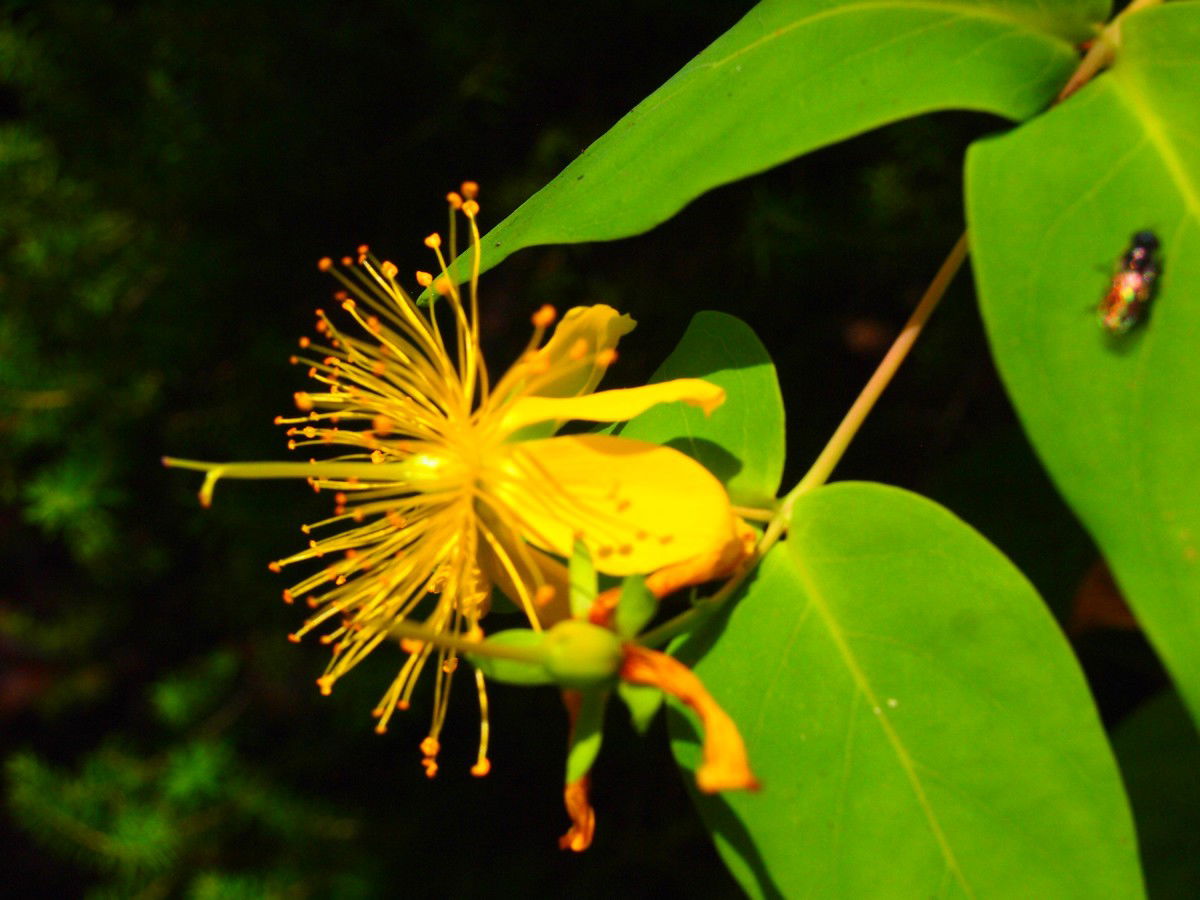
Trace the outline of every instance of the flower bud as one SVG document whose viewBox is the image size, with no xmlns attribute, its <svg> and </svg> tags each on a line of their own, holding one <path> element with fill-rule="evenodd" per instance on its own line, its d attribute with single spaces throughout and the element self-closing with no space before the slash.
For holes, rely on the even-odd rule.
<svg viewBox="0 0 1200 900">
<path fill-rule="evenodd" d="M 565 688 L 584 689 L 599 686 L 615 678 L 620 668 L 623 656 L 621 639 L 611 631 L 584 621 L 569 619 L 556 624 L 545 633 L 544 649 L 546 654 L 542 664 L 557 684 Z"/>
</svg>

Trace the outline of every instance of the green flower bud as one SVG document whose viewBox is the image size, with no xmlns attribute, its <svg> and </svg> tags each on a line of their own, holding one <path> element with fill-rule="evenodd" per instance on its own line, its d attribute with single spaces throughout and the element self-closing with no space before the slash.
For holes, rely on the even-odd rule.
<svg viewBox="0 0 1200 900">
<path fill-rule="evenodd" d="M 545 633 L 543 666 L 557 684 L 567 688 L 582 689 L 600 686 L 615 679 L 620 668 L 623 656 L 621 639 L 611 631 L 585 621 L 569 619 L 556 624 Z"/>
</svg>

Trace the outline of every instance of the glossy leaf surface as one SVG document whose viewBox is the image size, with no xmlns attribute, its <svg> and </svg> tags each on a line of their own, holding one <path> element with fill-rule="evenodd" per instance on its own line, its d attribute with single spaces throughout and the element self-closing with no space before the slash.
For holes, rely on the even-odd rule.
<svg viewBox="0 0 1200 900">
<path fill-rule="evenodd" d="M 1171 672 L 1194 715 L 1200 715 L 1200 361 L 1200 103 L 1200 4 L 1179 2 L 1130 15 L 1122 28 L 1123 46 L 1116 66 L 1052 112 L 1001 138 L 976 144 L 968 158 L 967 187 L 973 262 L 989 337 L 1002 376 L 1029 436 L 1059 489 L 1103 550 L 1129 603 Z M 1151 228 L 1160 238 L 1163 273 L 1148 318 L 1124 336 L 1109 335 L 1097 324 L 1094 309 L 1109 285 L 1112 269 L 1135 231 Z"/>
<path fill-rule="evenodd" d="M 797 503 L 787 543 L 775 547 L 730 613 L 708 623 L 679 648 L 721 704 L 740 726 L 763 791 L 757 794 L 731 793 L 696 800 L 730 869 L 752 896 L 1133 898 L 1141 894 L 1133 830 L 1119 775 L 1080 670 L 1064 638 L 1032 587 L 993 546 L 943 508 L 911 493 L 874 484 L 844 483 L 817 489 Z M 672 708 L 673 745 L 684 769 L 693 769 L 697 756 L 695 724 Z"/>
</svg>

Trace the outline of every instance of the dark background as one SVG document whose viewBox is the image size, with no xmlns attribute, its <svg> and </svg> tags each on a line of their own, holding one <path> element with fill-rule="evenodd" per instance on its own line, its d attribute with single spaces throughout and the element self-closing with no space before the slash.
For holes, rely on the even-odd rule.
<svg viewBox="0 0 1200 900">
<path fill-rule="evenodd" d="M 493 774 L 471 778 L 477 720 L 470 690 L 456 697 L 438 779 L 427 782 L 418 763 L 428 712 L 419 704 L 380 738 L 367 714 L 395 671 L 384 649 L 323 699 L 312 685 L 326 659 L 320 645 L 285 642 L 303 614 L 277 601 L 283 584 L 264 564 L 298 546 L 298 526 L 326 509 L 302 484 L 222 483 L 211 511 L 197 506 L 198 476 L 160 468 L 162 453 L 210 460 L 282 458 L 284 439 L 271 421 L 304 381 L 285 361 L 331 287 L 313 263 L 367 241 L 406 270 L 431 266 L 420 238 L 444 224 L 443 194 L 467 177 L 481 182 L 484 228 L 499 221 L 749 8 L 731 0 L 563 2 L 53 2 L 0 4 L 0 389 L 0 752 L 7 760 L 5 882 L 15 895 L 214 896 L 612 896 L 737 895 L 688 802 L 659 724 L 642 739 L 613 708 L 593 786 L 599 824 L 595 846 L 582 856 L 559 851 L 565 718 L 554 691 L 495 687 Z M 623 344 L 613 383 L 640 383 L 671 349 L 696 309 L 719 309 L 745 318 L 772 352 L 785 390 L 791 484 L 821 448 L 963 227 L 959 169 L 967 143 L 1006 124 L 980 115 L 944 114 L 892 126 L 707 195 L 651 234 L 611 244 L 524 250 L 482 281 L 489 356 L 498 367 L 528 339 L 528 315 L 541 304 L 611 303 L 641 322 Z M 1029 575 L 1065 622 L 1081 596 L 1118 613 L 1093 547 L 1062 505 L 1027 447 L 996 377 L 964 272 L 836 474 L 902 485 L 939 499 L 997 543 Z M 1136 632 L 1073 628 L 1106 720 L 1114 723 L 1162 680 Z"/>
</svg>

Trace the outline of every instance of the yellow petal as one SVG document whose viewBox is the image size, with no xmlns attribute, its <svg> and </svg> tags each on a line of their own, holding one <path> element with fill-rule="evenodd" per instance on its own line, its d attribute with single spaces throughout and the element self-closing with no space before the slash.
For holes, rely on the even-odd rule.
<svg viewBox="0 0 1200 900">
<path fill-rule="evenodd" d="M 578 397 L 559 398 L 541 397 L 523 397 L 514 402 L 506 413 L 503 422 L 504 431 L 513 431 L 539 422 L 579 420 L 598 422 L 616 422 L 627 421 L 653 406 L 663 403 L 680 402 L 699 407 L 708 415 L 725 400 L 725 392 L 723 388 L 700 379 L 682 378 L 634 388 L 603 391 Z"/>
<path fill-rule="evenodd" d="M 622 336 L 632 331 L 637 323 L 628 315 L 619 313 L 610 306 L 600 304 L 592 306 L 571 308 L 565 315 L 546 344 L 536 353 L 537 367 L 549 372 L 559 371 L 563 374 L 538 384 L 538 396 L 560 398 L 573 397 L 592 391 L 604 375 L 605 367 L 594 362 L 595 356 L 602 351 L 614 349 Z M 582 339 L 588 363 L 582 365 L 573 363 Z"/>
<path fill-rule="evenodd" d="M 645 573 L 722 549 L 737 538 L 730 502 L 722 484 L 699 463 L 676 450 L 647 442 L 602 435 L 560 436 L 508 445 L 505 458 L 487 480 L 485 490 L 504 506 L 525 538 L 543 549 L 564 557 L 570 555 L 577 535 L 585 542 L 599 571 L 616 575 Z"/>
</svg>

